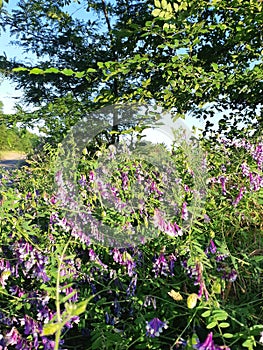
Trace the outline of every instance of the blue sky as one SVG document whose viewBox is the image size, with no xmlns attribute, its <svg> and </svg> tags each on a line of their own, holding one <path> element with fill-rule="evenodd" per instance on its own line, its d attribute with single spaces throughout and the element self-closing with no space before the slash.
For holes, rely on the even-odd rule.
<svg viewBox="0 0 263 350">
<path fill-rule="evenodd" d="M 15 90 L 15 85 L 10 82 L 9 80 L 4 78 L 0 76 L 0 99 L 4 105 L 4 112 L 9 113 L 13 111 L 13 105 L 17 102 L 17 98 L 21 97 L 21 92 Z M 22 50 L 9 44 L 10 36 L 8 32 L 3 32 L 1 29 L 0 36 L 0 55 L 3 55 L 4 52 L 8 58 L 15 57 L 22 54 Z M 11 0 L 8 4 L 4 3 L 4 8 L 9 10 L 14 7 L 17 2 Z"/>
<path fill-rule="evenodd" d="M 4 113 L 13 113 L 15 105 L 23 94 L 23 92 L 15 89 L 15 84 L 10 81 L 10 80 L 0 76 L 0 101 L 2 101 L 4 105 Z M 8 59 L 15 58 L 23 59 L 25 61 L 32 61 L 33 56 L 29 54 L 24 54 L 22 49 L 18 46 L 10 44 L 10 40 L 15 40 L 15 38 L 10 36 L 10 34 L 8 31 L 4 32 L 1 29 L 0 34 L 0 55 L 5 54 Z M 69 13 L 74 14 L 80 18 L 90 18 L 93 16 L 85 11 L 85 5 L 79 5 L 72 0 L 72 5 L 68 6 L 67 9 Z M 9 11 L 15 8 L 19 0 L 10 0 L 8 4 L 4 3 L 4 9 Z"/>
</svg>

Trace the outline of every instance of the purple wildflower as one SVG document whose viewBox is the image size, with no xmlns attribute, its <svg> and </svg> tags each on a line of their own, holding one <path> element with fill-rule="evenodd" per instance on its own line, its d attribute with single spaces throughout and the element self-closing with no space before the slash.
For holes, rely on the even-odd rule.
<svg viewBox="0 0 263 350">
<path fill-rule="evenodd" d="M 234 201 L 233 204 L 234 207 L 236 207 L 242 198 L 244 194 L 245 190 L 245 187 L 241 187 L 238 195 Z"/>
<path fill-rule="evenodd" d="M 245 163 L 247 162 L 245 162 L 241 164 L 241 168 L 243 176 L 249 176 L 250 171 L 250 167 Z"/>
<path fill-rule="evenodd" d="M 167 329 L 168 327 L 167 323 L 166 322 L 162 322 L 160 319 L 156 318 L 155 318 L 150 321 L 151 322 L 145 322 L 147 323 L 146 328 L 146 335 L 152 337 L 158 337 L 162 331 L 163 329 Z"/>
<path fill-rule="evenodd" d="M 151 296 L 146 296 L 145 298 L 144 305 L 143 303 L 144 307 L 147 307 L 152 305 L 155 311 L 156 309 L 156 298 Z"/>
<path fill-rule="evenodd" d="M 263 188 L 263 178 L 259 177 L 261 176 L 257 174 L 254 176 L 253 177 L 253 173 L 249 173 L 249 176 L 251 188 L 254 191 L 258 191 L 262 186 Z"/>
<path fill-rule="evenodd" d="M 124 191 L 128 189 L 128 182 L 129 184 L 128 173 L 126 172 L 122 172 L 121 174 L 122 184 L 122 188 Z"/>
<path fill-rule="evenodd" d="M 89 180 L 90 182 L 94 182 L 95 178 L 95 173 L 92 171 L 90 171 L 89 176 Z"/>
<path fill-rule="evenodd" d="M 177 259 L 177 257 L 173 254 L 172 253 L 169 257 L 169 268 L 171 276 L 174 276 L 174 268 L 175 262 Z"/>
<path fill-rule="evenodd" d="M 15 327 L 13 327 L 10 331 L 10 332 L 6 334 L 5 339 L 7 347 L 9 345 L 16 345 L 20 339 L 21 336 L 20 335 Z"/>
<path fill-rule="evenodd" d="M 206 214 L 204 214 L 203 218 L 204 216 L 204 222 L 208 223 L 209 222 L 211 221 L 210 217 Z"/>
<path fill-rule="evenodd" d="M 73 328 L 73 323 L 77 324 L 81 321 L 80 320 L 79 316 L 72 316 L 69 321 L 65 323 L 65 327 L 67 327 L 69 329 Z M 67 314 L 66 311 L 65 314 Z M 62 316 L 64 314 L 63 312 Z"/>
<path fill-rule="evenodd" d="M 109 325 L 114 325 L 115 322 L 114 317 L 109 315 L 107 311 L 105 314 L 105 323 Z"/>
<path fill-rule="evenodd" d="M 215 254 L 217 250 L 217 248 L 213 240 L 211 238 L 210 243 L 209 249 L 212 254 Z"/>
<path fill-rule="evenodd" d="M 126 291 L 127 296 L 134 296 L 135 294 L 135 292 L 137 284 L 137 273 L 131 280 L 128 287 Z"/>
<path fill-rule="evenodd" d="M 187 203 L 185 201 L 182 206 L 182 218 L 183 220 L 187 220 L 189 215 L 187 207 Z"/>
<path fill-rule="evenodd" d="M 86 176 L 82 174 L 80 180 L 79 179 L 79 184 L 83 187 L 85 187 L 87 183 L 86 178 Z"/>
<path fill-rule="evenodd" d="M 90 249 L 89 252 L 89 256 L 91 261 L 95 261 L 97 263 L 102 267 L 106 269 L 108 268 L 107 265 L 106 265 L 100 260 L 98 256 L 93 249 Z"/>
<path fill-rule="evenodd" d="M 252 150 L 252 154 L 253 160 L 254 158 L 257 162 L 258 167 L 259 169 L 262 165 L 263 163 L 263 143 L 259 143 L 256 147 L 254 146 Z"/>
<path fill-rule="evenodd" d="M 153 218 L 154 226 L 158 228 L 161 231 L 172 237 L 181 236 L 183 233 L 179 226 L 176 223 L 166 222 L 161 213 L 158 209 L 155 209 Z"/>
<path fill-rule="evenodd" d="M 155 277 L 159 276 L 157 275 L 162 275 L 167 276 L 167 274 L 169 271 L 169 267 L 166 259 L 163 253 L 161 253 L 157 259 L 155 261 L 153 266 L 153 270 L 151 270 L 155 273 Z"/>
<path fill-rule="evenodd" d="M 42 337 L 42 343 L 44 346 L 44 350 L 53 350 L 55 346 L 55 342 L 53 340 L 49 340 L 47 337 Z"/>
<path fill-rule="evenodd" d="M 68 287 L 62 290 L 62 292 L 66 294 L 66 296 L 71 295 L 71 296 L 68 300 L 68 301 L 73 302 L 77 302 L 78 300 L 78 294 L 76 290 L 74 290 L 71 286 L 69 287 Z"/>
<path fill-rule="evenodd" d="M 213 336 L 213 332 L 210 332 L 207 337 L 205 341 L 202 344 L 199 340 L 198 343 L 195 345 L 195 349 L 204 350 L 218 350 L 223 349 L 222 347 L 215 344 L 214 345 Z M 230 350 L 230 348 L 226 347 L 223 348 L 226 350 Z"/>
<path fill-rule="evenodd" d="M 221 176 L 220 175 L 219 180 L 221 184 L 222 190 L 222 194 L 225 195 L 226 195 L 226 184 L 227 178 L 223 176 Z"/>
<path fill-rule="evenodd" d="M 233 270 L 228 274 L 227 279 L 231 282 L 232 282 L 236 281 L 237 277 L 237 273 L 236 270 Z"/>
</svg>

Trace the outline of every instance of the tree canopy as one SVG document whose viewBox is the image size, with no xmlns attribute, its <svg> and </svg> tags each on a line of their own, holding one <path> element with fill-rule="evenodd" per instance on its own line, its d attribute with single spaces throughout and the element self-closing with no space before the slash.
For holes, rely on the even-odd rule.
<svg viewBox="0 0 263 350">
<path fill-rule="evenodd" d="M 219 131 L 225 131 L 231 126 L 230 133 L 236 137 L 238 123 L 248 124 L 250 128 L 260 128 L 262 124 L 262 80 L 263 76 L 262 57 L 262 30 L 263 25 L 262 2 L 255 0 L 209 1 L 185 0 L 181 1 L 151 0 L 144 1 L 122 0 L 111 1 L 97 0 L 78 1 L 81 11 L 70 14 L 69 10 L 71 1 L 22 0 L 11 13 L 2 12 L 2 27 L 9 28 L 16 41 L 25 51 L 35 55 L 34 62 L 8 61 L 2 57 L 2 70 L 17 83 L 18 88 L 25 90 L 24 100 L 41 108 L 32 116 L 48 120 L 48 129 L 67 129 L 89 111 L 117 102 L 154 102 L 173 110 L 177 116 L 183 117 L 188 113 L 207 120 L 207 131 L 211 125 L 211 117 L 221 111 L 223 116 L 219 123 Z"/>
</svg>

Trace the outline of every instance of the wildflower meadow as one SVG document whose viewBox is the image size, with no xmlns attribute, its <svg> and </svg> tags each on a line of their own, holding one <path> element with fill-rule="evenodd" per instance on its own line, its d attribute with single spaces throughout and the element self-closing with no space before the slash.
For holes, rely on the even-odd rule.
<svg viewBox="0 0 263 350">
<path fill-rule="evenodd" d="M 170 150 L 163 144 L 152 145 L 145 160 L 142 152 L 128 152 L 124 141 L 116 147 L 96 147 L 89 143 L 82 153 L 74 171 L 75 185 L 62 169 L 58 169 L 59 150 L 49 149 L 44 161 L 33 159 L 21 169 L 4 171 L 1 180 L 1 257 L 0 261 L 1 283 L 0 343 L 2 349 L 237 349 L 259 349 L 263 346 L 262 301 L 262 266 L 263 144 L 261 138 L 232 140 L 221 138 L 214 142 L 199 141 L 201 162 L 198 167 L 189 163 L 189 144 L 185 141 Z M 64 152 L 63 163 L 68 163 Z M 159 169 L 153 160 L 158 159 Z M 202 186 L 196 186 L 196 178 Z M 190 150 L 195 151 L 192 143 Z"/>
<path fill-rule="evenodd" d="M 25 161 L 15 168 L 0 167 L 0 350 L 248 350 L 263 350 L 263 114 L 262 109 L 263 83 L 263 0 L 0 0 L 0 79 L 0 100 L 0 151 L 25 151 Z M 13 100 L 12 112 L 3 108 Z"/>
</svg>

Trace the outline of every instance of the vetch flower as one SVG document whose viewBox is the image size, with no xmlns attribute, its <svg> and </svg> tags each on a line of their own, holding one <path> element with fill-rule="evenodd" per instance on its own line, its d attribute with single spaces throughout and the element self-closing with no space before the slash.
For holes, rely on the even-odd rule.
<svg viewBox="0 0 263 350">
<path fill-rule="evenodd" d="M 213 240 L 211 238 L 210 243 L 209 249 L 212 254 L 215 254 L 217 250 L 217 248 Z"/>
<path fill-rule="evenodd" d="M 182 206 L 182 218 L 183 220 L 187 220 L 189 215 L 188 213 L 187 204 L 185 201 Z"/>
<path fill-rule="evenodd" d="M 198 342 L 195 346 L 195 349 L 204 350 L 218 350 L 222 349 L 229 350 L 231 349 L 228 347 L 222 347 L 215 344 L 214 345 L 213 336 L 213 332 L 210 332 L 207 337 L 205 341 L 202 344 L 199 340 Z"/>
<path fill-rule="evenodd" d="M 232 282 L 236 281 L 237 277 L 237 273 L 236 270 L 233 270 L 228 274 L 227 279 L 231 282 Z"/>
<path fill-rule="evenodd" d="M 204 214 L 203 218 L 204 216 L 204 222 L 208 223 L 209 222 L 211 221 L 210 217 L 206 214 Z"/>
<path fill-rule="evenodd" d="M 146 322 L 146 335 L 153 338 L 154 337 L 158 337 L 163 330 L 168 328 L 167 322 L 162 322 L 159 318 L 155 318 L 148 322 Z"/>
<path fill-rule="evenodd" d="M 10 345 L 16 345 L 21 337 L 16 328 L 14 327 L 10 330 L 11 331 L 7 333 L 5 337 L 6 344 L 7 346 Z"/>
<path fill-rule="evenodd" d="M 250 171 L 250 167 L 248 166 L 246 162 L 245 162 L 241 164 L 241 168 L 243 176 L 249 176 Z"/>
<path fill-rule="evenodd" d="M 169 266 L 167 261 L 163 253 L 161 253 L 157 259 L 155 261 L 153 266 L 153 270 L 152 270 L 155 274 L 155 279 L 158 275 L 162 275 L 167 276 L 167 275 L 169 271 Z"/>
<path fill-rule="evenodd" d="M 137 283 L 137 275 L 136 273 L 135 277 L 132 278 L 126 291 L 126 293 L 128 297 L 130 296 L 134 296 L 135 294 Z"/>
<path fill-rule="evenodd" d="M 221 177 L 219 179 L 221 184 L 222 190 L 222 194 L 225 195 L 226 195 L 226 184 L 227 178 L 223 176 L 219 176 Z"/>
<path fill-rule="evenodd" d="M 245 191 L 245 187 L 241 187 L 238 195 L 236 199 L 234 200 L 233 205 L 235 207 L 236 207 L 238 203 L 239 203 L 243 196 Z"/>
</svg>

